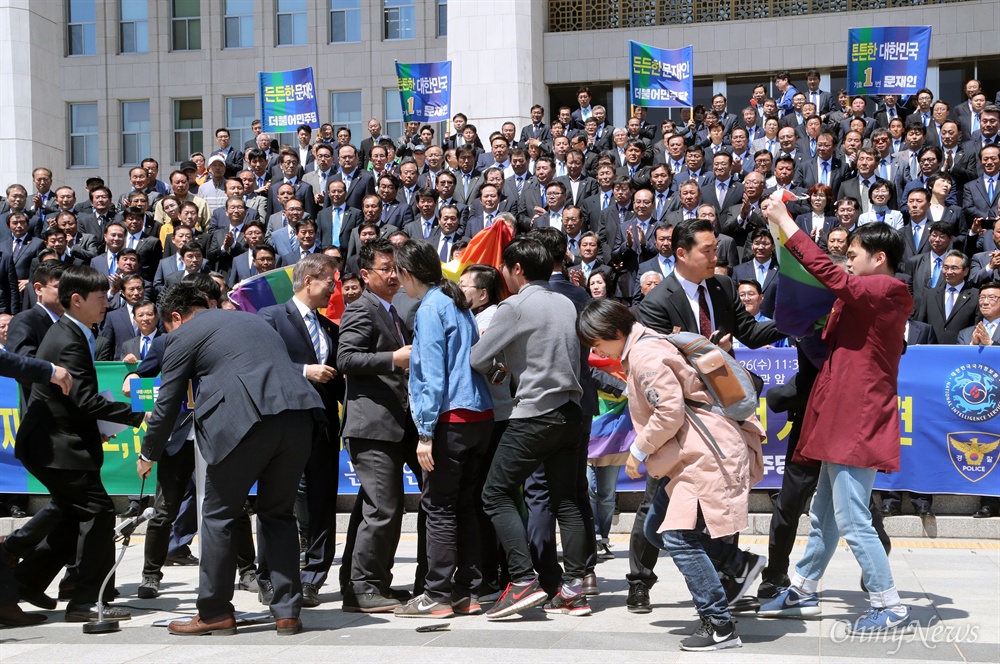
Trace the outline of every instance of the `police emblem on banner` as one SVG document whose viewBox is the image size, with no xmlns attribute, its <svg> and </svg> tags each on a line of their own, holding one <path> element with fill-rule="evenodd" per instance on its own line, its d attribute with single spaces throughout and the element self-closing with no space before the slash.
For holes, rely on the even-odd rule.
<svg viewBox="0 0 1000 664">
<path fill-rule="evenodd" d="M 1000 454 L 997 449 L 1000 445 L 1000 437 L 996 433 L 978 432 L 953 432 L 947 434 L 948 452 L 954 466 L 965 478 L 972 482 L 976 482 L 984 478 L 996 467 Z"/>
<path fill-rule="evenodd" d="M 964 420 L 972 422 L 983 422 L 996 416 L 1000 411 L 1000 373 L 987 365 L 970 363 L 958 367 L 950 373 L 945 385 L 945 399 L 953 413 Z"/>
</svg>

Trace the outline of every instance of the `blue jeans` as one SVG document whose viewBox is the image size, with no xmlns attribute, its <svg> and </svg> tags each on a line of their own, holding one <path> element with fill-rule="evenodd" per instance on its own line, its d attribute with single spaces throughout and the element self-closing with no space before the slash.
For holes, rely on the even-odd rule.
<svg viewBox="0 0 1000 664">
<path fill-rule="evenodd" d="M 889 590 L 895 589 L 886 553 L 873 526 L 869 503 L 877 470 L 823 462 L 810 510 L 811 528 L 804 556 L 795 569 L 797 576 L 812 582 L 813 588 L 805 587 L 806 592 L 815 592 L 815 586 L 835 553 L 840 536 L 845 539 L 862 569 L 864 583 L 874 598 Z"/>
<path fill-rule="evenodd" d="M 602 466 L 598 467 L 587 465 L 587 473 L 589 498 L 593 512 L 597 535 L 603 540 L 607 540 L 613 520 L 617 482 L 621 466 Z"/>
<path fill-rule="evenodd" d="M 700 616 L 711 619 L 717 625 L 727 623 L 731 618 L 725 593 L 718 570 L 731 574 L 738 574 L 743 568 L 743 552 L 736 546 L 718 539 L 713 539 L 701 530 L 668 530 L 657 534 L 656 530 L 663 521 L 669 501 L 665 488 L 668 479 L 664 478 L 660 483 L 644 525 L 644 532 L 649 541 L 669 553 L 683 577 Z M 703 525 L 699 509 L 698 526 Z"/>
</svg>

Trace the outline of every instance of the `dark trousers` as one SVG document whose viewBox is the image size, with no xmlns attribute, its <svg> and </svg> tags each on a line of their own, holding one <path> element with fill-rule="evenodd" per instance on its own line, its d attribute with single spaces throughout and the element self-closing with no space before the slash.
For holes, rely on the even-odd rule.
<svg viewBox="0 0 1000 664">
<path fill-rule="evenodd" d="M 930 509 L 933 504 L 933 495 L 911 492 L 909 492 L 909 499 L 915 511 L 923 507 Z M 895 508 L 900 508 L 902 500 L 902 492 L 896 491 L 880 491 L 879 493 L 883 504 Z"/>
<path fill-rule="evenodd" d="M 762 574 L 763 581 L 780 582 L 787 575 L 790 562 L 789 558 L 797 533 L 799 518 L 805 511 L 806 505 L 814 493 L 819 479 L 820 467 L 803 465 L 791 461 L 797 446 L 801 427 L 797 422 L 790 433 L 781 488 L 777 496 L 773 497 L 773 508 L 769 531 L 768 563 Z M 869 506 L 871 512 L 873 525 L 886 551 L 891 550 L 891 542 L 885 531 L 882 516 L 871 499 Z"/>
<path fill-rule="evenodd" d="M 51 507 L 47 508 L 41 524 L 48 531 L 30 554 L 16 567 L 15 574 L 18 584 L 35 589 L 45 589 L 63 567 L 78 561 L 78 571 L 69 604 L 70 608 L 91 606 L 97 602 L 100 586 L 114 563 L 114 541 L 113 537 L 115 514 L 113 502 L 102 484 L 99 471 L 87 471 L 25 466 L 51 493 Z M 23 554 L 23 548 L 12 535 L 7 544 L 12 552 Z M 45 531 L 37 529 L 28 533 L 33 538 Z M 114 587 L 113 579 L 108 586 L 107 598 Z"/>
<path fill-rule="evenodd" d="M 424 471 L 421 506 L 426 516 L 427 570 L 424 593 L 435 602 L 450 603 L 453 595 L 457 597 L 470 597 L 476 594 L 482 581 L 480 561 L 480 538 L 477 519 L 477 508 L 481 498 L 477 491 L 481 465 L 489 445 L 493 420 L 480 422 L 458 423 L 440 422 L 435 426 L 432 453 L 434 468 L 431 472 Z"/>
<path fill-rule="evenodd" d="M 267 542 L 272 584 L 274 593 L 270 608 L 275 619 L 297 618 L 301 607 L 302 597 L 298 566 L 298 539 L 293 509 L 297 485 L 302 474 L 310 449 L 303 441 L 312 441 L 313 417 L 309 411 L 285 411 L 276 415 L 263 417 L 225 459 L 207 467 L 201 527 L 202 549 L 197 607 L 200 617 L 207 619 L 233 612 L 234 574 L 237 558 L 238 519 L 247 517 L 243 506 L 255 481 L 258 486 L 256 509 L 261 525 L 260 539 Z"/>
<path fill-rule="evenodd" d="M 539 467 L 524 483 L 524 497 L 528 513 L 526 530 L 533 561 L 541 586 L 549 592 L 557 592 L 562 578 L 562 570 L 558 563 L 555 532 L 556 521 L 543 467 Z M 586 467 L 590 433 L 590 424 L 585 421 L 578 449 L 578 468 L 580 483 L 577 492 L 577 500 L 586 533 L 586 573 L 593 572 L 597 564 L 595 525 L 586 479 Z"/>
<path fill-rule="evenodd" d="M 198 523 L 198 511 L 196 487 L 192 476 L 186 488 L 178 511 L 171 528 L 170 538 L 168 548 L 168 555 L 191 555 L 190 545 L 197 531 Z"/>
<path fill-rule="evenodd" d="M 498 537 L 506 553 L 511 579 L 516 582 L 528 580 L 535 576 L 523 523 L 517 509 L 517 497 L 524 483 L 540 466 L 544 467 L 551 502 L 555 507 L 563 544 L 565 569 L 563 580 L 568 583 L 578 582 L 585 574 L 587 550 L 586 532 L 578 503 L 578 487 L 584 481 L 580 476 L 579 451 L 582 423 L 580 407 L 569 401 L 557 409 L 536 417 L 510 420 L 506 431 L 501 439 L 489 473 L 483 493 L 484 509 L 493 521 Z M 593 527 L 588 533 L 593 537 Z"/>
<path fill-rule="evenodd" d="M 307 513 L 307 538 L 308 546 L 305 556 L 305 563 L 300 574 L 302 583 L 308 583 L 320 588 L 325 582 L 334 558 L 336 530 L 336 507 L 339 473 L 339 438 L 330 436 L 325 431 L 315 439 L 304 472 Z M 258 576 L 269 580 L 270 574 L 267 557 L 267 542 L 261 541 L 258 547 Z"/>
<path fill-rule="evenodd" d="M 341 589 L 351 593 L 351 568 L 357 537 L 358 529 L 363 519 L 365 505 L 370 502 L 363 485 L 359 489 L 349 520 L 339 577 Z M 417 565 L 414 581 L 414 594 L 422 593 L 427 570 L 426 540 L 425 533 L 425 515 L 422 508 L 418 508 L 417 522 Z M 403 462 L 411 469 L 416 479 L 418 487 L 422 489 L 423 478 L 416 457 L 416 429 L 409 421 L 401 446 Z M 394 561 L 390 559 L 387 566 L 390 572 Z M 388 591 L 388 585 L 384 590 Z"/>
<path fill-rule="evenodd" d="M 152 576 L 162 580 L 162 568 L 166 560 L 172 535 L 173 526 L 192 480 L 195 464 L 194 441 L 186 441 L 182 447 L 173 455 L 161 457 L 157 464 L 156 496 L 154 502 L 155 516 L 148 522 L 145 541 L 143 576 Z"/>
<path fill-rule="evenodd" d="M 636 511 L 629 543 L 629 560 L 630 572 L 625 576 L 630 585 L 640 583 L 649 589 L 655 584 L 658 578 L 653 570 L 656 564 L 659 550 L 644 534 L 644 526 L 652 503 L 658 492 L 660 481 L 646 473 L 646 486 L 642 500 Z"/>
<path fill-rule="evenodd" d="M 491 588 L 505 586 L 509 579 L 504 552 L 498 541 L 492 521 L 483 509 L 481 495 L 494 457 L 501 438 L 506 430 L 509 419 L 494 423 L 487 452 L 480 467 L 480 476 L 478 481 L 475 500 L 480 538 L 481 566 L 484 584 Z"/>
</svg>

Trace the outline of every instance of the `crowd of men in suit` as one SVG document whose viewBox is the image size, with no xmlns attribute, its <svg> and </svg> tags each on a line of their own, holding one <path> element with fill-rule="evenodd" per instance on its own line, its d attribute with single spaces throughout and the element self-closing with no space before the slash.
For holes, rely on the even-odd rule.
<svg viewBox="0 0 1000 664">
<path fill-rule="evenodd" d="M 905 339 L 907 343 L 1000 344 L 1000 110 L 974 80 L 965 85 L 966 100 L 954 107 L 923 89 L 904 103 L 892 95 L 872 99 L 819 90 L 819 73 L 811 70 L 800 93 L 785 71 L 775 75 L 776 100 L 762 84 L 738 113 L 721 94 L 677 123 L 647 124 L 643 108 L 616 128 L 585 87 L 578 92 L 579 109 L 561 108 L 549 124 L 541 105 L 530 108 L 531 123 L 520 130 L 507 121 L 484 142 L 463 113 L 453 116 L 454 134 L 437 141 L 432 127 L 407 122 L 403 137 L 384 137 L 379 120 L 368 121 L 368 136 L 355 148 L 348 129 L 298 127 L 298 145 L 281 147 L 254 122 L 254 138 L 238 150 L 225 127 L 215 131 L 218 150 L 182 163 L 163 182 L 151 157 L 129 171 L 130 190 L 116 199 L 101 178 L 89 178 L 83 203 L 70 187 L 53 187 L 51 170 L 36 168 L 30 187 L 11 183 L 0 205 L 0 315 L 8 313 L 7 351 L 32 358 L 59 341 L 60 347 L 89 342 L 91 360 L 116 359 L 138 363 L 138 376 L 192 367 L 167 330 L 237 323 L 237 318 L 199 314 L 203 308 L 233 308 L 225 293 L 246 278 L 279 267 L 296 266 L 295 299 L 261 316 L 284 342 L 287 363 L 308 380 L 309 408 L 281 402 L 272 413 L 258 409 L 266 395 L 239 374 L 247 393 L 244 414 L 255 408 L 263 427 L 285 410 L 324 411 L 325 417 L 298 416 L 300 429 L 321 432 L 303 460 L 306 515 L 301 535 L 305 565 L 299 574 L 289 572 L 288 529 L 277 523 L 289 506 L 281 499 L 257 505 L 262 526 L 281 546 L 261 546 L 255 570 L 247 515 L 233 504 L 243 484 L 215 486 L 216 522 L 202 528 L 213 560 L 203 566 L 200 618 L 232 613 L 222 576 L 238 566 L 243 588 L 257 591 L 287 632 L 299 630 L 298 605 L 316 606 L 333 560 L 333 514 L 336 489 L 319 478 L 336 477 L 338 438 L 354 438 L 361 457 L 392 443 L 393 469 L 411 460 L 405 373 L 416 301 L 399 292 L 382 239 L 427 241 L 445 262 L 470 239 L 500 222 L 558 248 L 552 271 L 573 297 L 608 296 L 634 306 L 643 324 L 668 333 L 676 326 L 754 348 L 782 341 L 772 322 L 778 262 L 760 203 L 779 189 L 790 193 L 789 210 L 820 247 L 832 255 L 846 254 L 848 233 L 868 223 L 888 223 L 901 233 L 906 249 L 900 273 L 916 300 Z M 368 467 L 353 517 L 340 578 L 345 610 L 379 612 L 396 609 L 408 595 L 389 586 L 403 496 L 384 487 L 385 469 Z M 23 534 L 4 550 L 19 557 L 48 543 L 40 534 L 57 532 L 43 574 L 24 566 L 16 577 L 22 598 L 50 605 L 45 589 L 62 564 L 77 564 L 68 586 L 69 619 L 90 618 L 98 601 L 92 572 L 108 563 L 104 544 L 75 559 L 64 552 L 74 526 L 98 518 L 94 541 L 107 535 L 109 500 L 90 501 L 90 512 L 66 514 L 100 481 L 92 473 L 99 447 L 89 454 L 78 495 L 52 493 L 60 515 Z M 144 463 L 160 463 L 154 536 L 147 540 L 143 596 L 156 597 L 172 541 L 194 533 L 169 533 L 190 493 L 196 424 L 167 408 L 159 414 Z M 657 549 L 642 542 L 641 521 L 649 499 L 641 506 L 630 552 L 629 610 L 647 611 Z M 709 325 L 695 316 L 685 289 L 701 262 L 710 261 L 719 276 L 708 281 Z M 317 315 L 337 273 L 352 288 L 343 330 Z M 75 461 L 54 465 L 45 451 L 25 462 L 46 485 L 59 485 L 59 471 L 83 471 Z M 236 630 L 228 620 L 171 626 L 180 634 Z M 52 387 L 23 384 L 23 407 L 56 396 Z M 537 530 L 531 543 L 554 554 L 554 525 Z M 201 453 L 221 474 L 226 470 L 225 446 Z M 223 395 L 203 389 L 197 407 L 208 415 Z M 231 447 L 257 436 L 242 429 L 222 435 Z M 231 526 L 243 545 L 224 547 L 220 532 Z M 975 516 L 996 516 L 997 500 L 984 499 Z M 930 496 L 912 496 L 916 512 L 930 514 Z M 898 514 L 900 498 L 887 495 L 881 514 Z M 271 480 L 287 488 L 295 474 L 289 466 Z M 593 380 L 581 373 L 584 417 Z M 341 432 L 336 403 L 345 403 L 348 421 Z M 712 243 L 695 243 L 700 228 L 711 230 Z M 240 421 L 239 405 L 229 404 L 226 417 Z M 265 453 L 281 454 L 282 442 L 273 440 Z M 419 568 L 413 590 L 420 594 L 424 570 Z M 586 591 L 597 591 L 596 580 L 583 578 Z M 224 346 L 206 352 L 209 365 Z"/>
</svg>

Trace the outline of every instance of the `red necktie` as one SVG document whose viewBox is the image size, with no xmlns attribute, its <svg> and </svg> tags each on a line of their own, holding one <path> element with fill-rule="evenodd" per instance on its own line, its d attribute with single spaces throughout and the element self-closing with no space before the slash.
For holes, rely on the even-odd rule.
<svg viewBox="0 0 1000 664">
<path fill-rule="evenodd" d="M 699 285 L 698 290 L 699 314 L 699 330 L 702 336 L 710 339 L 713 332 L 706 293 L 706 289 L 704 285 Z"/>
</svg>

